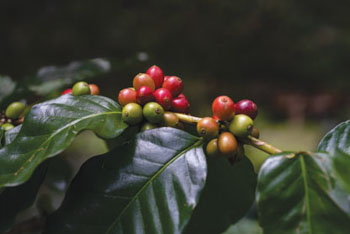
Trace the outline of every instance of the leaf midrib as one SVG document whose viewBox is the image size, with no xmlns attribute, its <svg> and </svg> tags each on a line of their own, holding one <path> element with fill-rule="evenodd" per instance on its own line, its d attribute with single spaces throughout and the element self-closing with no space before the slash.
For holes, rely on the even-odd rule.
<svg viewBox="0 0 350 234">
<path fill-rule="evenodd" d="M 199 140 L 195 142 L 186 149 L 182 151 L 176 155 L 159 169 L 140 189 L 130 201 L 124 208 L 116 218 L 115 220 L 110 226 L 107 230 L 106 233 L 110 233 L 112 229 L 118 221 L 129 208 L 136 200 L 148 187 L 161 173 L 165 171 L 166 167 L 167 168 L 175 161 L 187 152 L 192 149 L 198 146 L 202 143 L 202 139 L 199 139 Z"/>
<path fill-rule="evenodd" d="M 305 195 L 304 194 L 306 206 L 306 215 L 307 223 L 309 228 L 308 229 L 310 234 L 312 234 L 311 216 L 311 214 L 309 202 L 309 193 L 308 188 L 307 173 L 304 158 L 302 155 L 300 155 L 300 159 L 301 169 L 304 185 Z"/>
</svg>

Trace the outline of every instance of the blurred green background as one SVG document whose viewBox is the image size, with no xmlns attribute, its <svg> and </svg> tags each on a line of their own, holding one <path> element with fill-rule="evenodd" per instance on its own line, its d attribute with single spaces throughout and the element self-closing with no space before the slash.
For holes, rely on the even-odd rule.
<svg viewBox="0 0 350 234">
<path fill-rule="evenodd" d="M 145 72 L 148 67 L 155 64 L 161 67 L 167 75 L 178 75 L 183 79 L 185 86 L 184 92 L 191 104 L 192 114 L 200 116 L 211 115 L 211 102 L 218 95 L 228 95 L 236 101 L 245 98 L 253 99 L 257 103 L 260 113 L 255 123 L 261 132 L 261 138 L 282 149 L 289 150 L 314 150 L 323 134 L 338 123 L 350 117 L 350 20 L 348 16 L 350 1 L 321 2 L 317 1 L 242 0 L 200 1 L 162 0 L 95 1 L 42 0 L 36 1 L 2 0 L 0 6 L 0 73 L 10 76 L 18 81 L 37 72 L 38 68 L 49 65 L 65 65 L 72 61 L 100 57 L 104 57 L 112 61 L 112 71 L 93 81 L 100 86 L 102 94 L 115 99 L 120 89 L 131 86 L 133 77 L 140 72 Z M 105 151 L 105 146 L 90 133 L 79 137 L 66 154 L 80 158 Z M 257 160 L 256 171 L 266 155 L 246 147 L 247 155 Z M 254 233 L 255 231 L 242 231 L 241 227 L 232 227 L 226 233 Z M 84 148 L 83 152 L 78 143 L 91 139 L 93 147 Z"/>
</svg>

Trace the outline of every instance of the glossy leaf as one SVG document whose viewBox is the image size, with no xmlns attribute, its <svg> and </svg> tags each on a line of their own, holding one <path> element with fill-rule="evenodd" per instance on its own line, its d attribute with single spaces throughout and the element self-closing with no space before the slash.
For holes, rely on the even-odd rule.
<svg viewBox="0 0 350 234">
<path fill-rule="evenodd" d="M 196 208 L 185 233 L 192 234 L 192 233 L 211 234 L 222 233 L 231 225 L 236 222 L 246 214 L 253 204 L 255 197 L 256 182 L 257 176 L 249 160 L 245 156 L 244 160 L 231 166 L 226 159 L 208 158 L 208 178 L 197 208 Z"/>
<path fill-rule="evenodd" d="M 46 186 L 47 186 L 51 189 L 57 192 L 64 192 L 67 190 L 69 183 L 73 176 L 73 169 L 69 163 L 62 157 L 56 157 L 51 160 L 50 159 L 50 163 L 48 167 L 47 174 L 44 182 Z"/>
<path fill-rule="evenodd" d="M 4 139 L 5 141 L 5 145 L 10 144 L 15 138 L 21 129 L 22 125 L 19 125 L 5 132 Z"/>
<path fill-rule="evenodd" d="M 37 74 L 36 79 L 31 79 L 32 83 L 29 87 L 29 89 L 39 95 L 43 96 L 48 94 L 53 91 L 61 89 L 78 81 L 83 80 L 87 81 L 92 78 L 107 72 L 110 71 L 111 66 L 109 61 L 105 59 L 99 58 L 89 60 L 81 61 L 76 61 L 72 62 L 66 66 L 58 67 L 60 66 L 50 66 L 44 67 L 39 70 Z"/>
<path fill-rule="evenodd" d="M 14 140 L 0 150 L 0 187 L 7 186 L 15 186 L 24 182 L 28 179 L 38 165 L 46 159 L 54 156 L 61 152 L 69 146 L 77 134 L 81 131 L 87 129 L 95 131 L 98 135 L 104 138 L 113 138 L 121 134 L 128 127 L 121 119 L 121 108 L 117 103 L 110 99 L 100 96 L 82 96 L 76 97 L 69 95 L 64 95 L 59 98 L 33 106 L 31 110 L 26 117 L 20 131 Z"/>
<path fill-rule="evenodd" d="M 260 224 L 263 228 L 265 233 L 324 233 L 344 233 L 344 230 L 350 230 L 350 220 L 349 203 L 346 197 L 343 196 L 344 193 L 338 194 L 339 190 L 336 186 L 335 180 L 331 172 L 324 163 L 328 155 L 320 153 L 301 153 L 295 154 L 286 153 L 268 158 L 260 170 L 258 177 L 257 196 Z"/>
<path fill-rule="evenodd" d="M 332 155 L 334 155 L 338 149 L 345 153 L 350 154 L 350 120 L 347 121 L 342 123 L 337 126 L 325 135 L 319 144 L 318 149 L 320 151 L 326 151 L 330 153 Z"/>
<path fill-rule="evenodd" d="M 172 128 L 161 128 L 146 131 L 137 135 L 132 141 L 116 148 L 106 154 L 88 160 L 82 167 L 69 188 L 63 204 L 48 220 L 46 233 L 125 233 L 129 234 L 138 233 L 181 233 L 188 222 L 197 203 L 206 178 L 207 170 L 205 156 L 202 149 L 201 140 L 183 131 Z"/>
<path fill-rule="evenodd" d="M 4 233 L 4 232 L 9 230 L 13 224 L 18 213 L 23 210 L 31 206 L 35 199 L 40 186 L 42 184 L 47 168 L 47 161 L 38 167 L 33 174 L 33 176 L 27 181 L 19 186 L 6 188 L 0 194 L 0 233 Z"/>
</svg>

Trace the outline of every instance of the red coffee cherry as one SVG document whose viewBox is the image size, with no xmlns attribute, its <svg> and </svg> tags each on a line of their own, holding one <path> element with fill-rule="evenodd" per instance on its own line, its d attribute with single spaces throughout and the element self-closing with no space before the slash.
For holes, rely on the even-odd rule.
<svg viewBox="0 0 350 234">
<path fill-rule="evenodd" d="M 179 97 L 172 100 L 172 107 L 171 109 L 175 112 L 183 113 L 188 114 L 190 111 L 190 105 L 187 99 Z"/>
<path fill-rule="evenodd" d="M 95 84 L 89 84 L 90 89 L 91 93 L 91 95 L 99 95 L 100 93 L 99 87 Z"/>
<path fill-rule="evenodd" d="M 164 76 L 163 82 L 164 82 L 170 77 L 172 76 Z"/>
<path fill-rule="evenodd" d="M 175 97 L 179 95 L 183 90 L 183 84 L 182 79 L 176 76 L 172 76 L 168 78 L 164 81 L 162 87 L 168 89 L 171 93 L 173 97 Z"/>
<path fill-rule="evenodd" d="M 145 104 L 154 100 L 153 92 L 151 88 L 147 86 L 141 86 L 136 93 L 136 102 L 141 105 L 145 105 Z"/>
<path fill-rule="evenodd" d="M 128 104 L 129 103 L 136 103 L 136 91 L 131 88 L 125 88 L 120 91 L 118 97 L 118 101 L 121 106 L 124 106 Z"/>
<path fill-rule="evenodd" d="M 72 88 L 69 88 L 65 90 L 61 93 L 61 95 L 70 94 L 71 96 L 72 92 Z"/>
<path fill-rule="evenodd" d="M 153 80 L 155 84 L 155 87 L 156 89 L 162 86 L 163 81 L 164 77 L 164 73 L 163 73 L 162 69 L 155 65 L 153 65 L 146 71 L 146 75 L 147 73 Z"/>
<path fill-rule="evenodd" d="M 182 93 L 178 95 L 177 98 L 183 98 L 187 99 L 185 95 Z"/>
<path fill-rule="evenodd" d="M 248 116 L 253 120 L 255 119 L 258 113 L 258 109 L 256 104 L 252 101 L 247 99 L 243 99 L 235 104 L 235 110 L 236 114 L 244 114 Z"/>
<path fill-rule="evenodd" d="M 151 88 L 153 92 L 155 89 L 155 84 L 152 78 L 147 74 L 143 73 L 140 73 L 136 75 L 133 80 L 133 87 L 134 87 L 136 91 L 143 86 L 147 86 Z"/>
<path fill-rule="evenodd" d="M 212 111 L 215 116 L 221 120 L 226 121 L 230 121 L 233 117 L 235 113 L 235 107 L 234 103 L 231 98 L 230 98 L 227 96 L 219 96 L 213 101 L 212 106 Z"/>
<path fill-rule="evenodd" d="M 172 102 L 172 96 L 169 90 L 164 88 L 158 88 L 153 94 L 158 104 L 159 103 L 164 109 L 165 110 L 169 110 L 171 108 Z"/>
<path fill-rule="evenodd" d="M 219 128 L 218 124 L 213 118 L 209 117 L 204 117 L 206 118 L 202 118 L 197 124 L 197 130 L 198 134 L 206 139 L 211 139 L 217 137 L 217 136 L 219 132 Z"/>
<path fill-rule="evenodd" d="M 218 147 L 221 154 L 229 156 L 233 154 L 237 150 L 238 144 L 237 140 L 236 139 L 232 133 L 228 132 L 224 132 L 222 133 L 221 133 L 218 139 Z"/>
<path fill-rule="evenodd" d="M 217 121 L 220 120 L 217 116 L 213 115 L 212 118 Z"/>
</svg>

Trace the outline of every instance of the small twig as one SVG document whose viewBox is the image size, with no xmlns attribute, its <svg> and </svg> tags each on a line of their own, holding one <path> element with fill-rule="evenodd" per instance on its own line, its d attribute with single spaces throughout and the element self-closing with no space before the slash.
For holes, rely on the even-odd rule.
<svg viewBox="0 0 350 234">
<path fill-rule="evenodd" d="M 174 113 L 180 120 L 181 121 L 186 123 L 195 124 L 201 120 L 201 118 L 189 115 L 178 113 Z"/>
<path fill-rule="evenodd" d="M 261 140 L 251 136 L 247 136 L 249 137 L 242 139 L 243 142 L 252 146 L 269 154 L 277 154 L 282 152 L 283 151 Z"/>
</svg>

